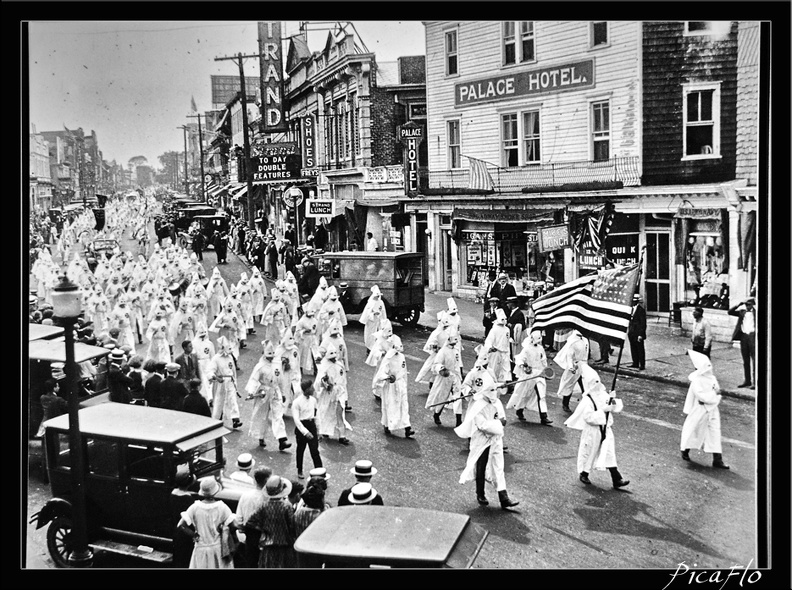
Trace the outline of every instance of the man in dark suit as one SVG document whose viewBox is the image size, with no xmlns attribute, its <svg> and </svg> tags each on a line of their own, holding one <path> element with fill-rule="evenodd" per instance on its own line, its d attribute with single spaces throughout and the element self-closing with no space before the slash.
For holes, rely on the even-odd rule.
<svg viewBox="0 0 792 590">
<path fill-rule="evenodd" d="M 146 381 L 144 387 L 145 392 L 144 397 L 148 406 L 153 407 L 162 407 L 161 403 L 160 386 L 163 381 L 166 363 L 159 361 L 154 363 L 151 374 Z"/>
<path fill-rule="evenodd" d="M 168 363 L 165 368 L 166 370 L 166 377 L 160 384 L 159 388 L 162 408 L 174 410 L 181 410 L 184 397 L 188 394 L 187 388 L 178 378 L 180 369 L 180 365 L 173 363 Z"/>
<path fill-rule="evenodd" d="M 526 320 L 525 315 L 519 306 L 519 301 L 517 295 L 507 298 L 507 304 L 509 309 L 508 313 L 507 324 L 512 342 L 511 347 L 511 352 L 512 372 L 514 368 L 514 358 L 521 352 L 523 339 L 527 334 L 525 333 L 526 329 Z"/>
<path fill-rule="evenodd" d="M 179 379 L 187 386 L 191 380 L 196 379 L 201 380 L 201 376 L 200 372 L 199 363 L 197 356 L 193 351 L 193 346 L 191 340 L 184 340 L 181 345 L 184 352 L 174 359 L 174 362 L 180 366 L 179 375 Z"/>
<path fill-rule="evenodd" d="M 508 275 L 504 272 L 499 274 L 497 282 L 493 286 L 490 292 L 490 296 L 498 297 L 499 302 L 498 305 L 508 316 L 509 312 L 507 301 L 509 297 L 516 297 L 516 291 L 514 287 L 508 280 Z"/>
<path fill-rule="evenodd" d="M 373 467 L 371 461 L 365 460 L 359 460 L 350 471 L 355 477 L 355 484 L 362 483 L 369 483 L 373 475 L 377 474 L 377 469 Z M 339 497 L 337 505 L 340 506 L 353 505 L 349 498 L 353 486 L 350 487 L 343 490 Z M 375 505 L 385 505 L 379 493 L 370 504 Z"/>
<path fill-rule="evenodd" d="M 121 349 L 114 349 L 110 356 L 110 363 L 108 367 L 109 400 L 112 402 L 125 403 L 131 403 L 132 397 L 130 390 L 133 384 L 133 380 L 127 375 L 128 371 L 128 367 L 121 368 L 127 358 Z"/>
<path fill-rule="evenodd" d="M 298 290 L 303 300 L 310 300 L 318 287 L 320 278 L 320 274 L 315 264 L 307 257 L 302 260 L 303 269 L 301 276 L 298 282 Z"/>
<path fill-rule="evenodd" d="M 739 341 L 741 350 L 744 368 L 744 381 L 737 387 L 748 387 L 755 390 L 755 382 L 753 379 L 755 372 L 755 350 L 756 328 L 755 297 L 749 297 L 749 298 L 731 307 L 728 311 L 729 315 L 739 317 L 732 338 L 733 341 Z M 743 305 L 744 309 L 740 309 Z"/>
<path fill-rule="evenodd" d="M 207 401 L 202 395 L 200 391 L 201 383 L 200 379 L 193 379 L 189 381 L 189 392 L 182 400 L 181 405 L 179 409 L 185 412 L 211 417 L 211 410 Z"/>
<path fill-rule="evenodd" d="M 631 367 L 641 370 L 645 370 L 645 349 L 644 342 L 646 338 L 646 328 L 647 324 L 646 317 L 646 312 L 642 304 L 642 297 L 638 294 L 633 295 L 633 310 L 628 329 L 628 337 L 630 344 L 632 359 Z"/>
</svg>

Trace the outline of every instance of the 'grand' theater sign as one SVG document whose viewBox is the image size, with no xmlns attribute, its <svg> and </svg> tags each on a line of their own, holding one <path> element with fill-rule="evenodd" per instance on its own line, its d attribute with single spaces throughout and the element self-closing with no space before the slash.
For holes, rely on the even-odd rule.
<svg viewBox="0 0 792 590">
<path fill-rule="evenodd" d="M 463 83 L 455 84 L 455 105 L 460 106 L 523 96 L 528 96 L 594 86 L 594 63 L 592 59 L 573 63 L 552 67 L 515 73 Z"/>
</svg>

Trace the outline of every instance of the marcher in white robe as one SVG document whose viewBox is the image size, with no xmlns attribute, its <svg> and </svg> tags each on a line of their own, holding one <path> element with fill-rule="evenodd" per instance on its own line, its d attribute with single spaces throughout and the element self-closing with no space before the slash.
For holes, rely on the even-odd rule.
<svg viewBox="0 0 792 590">
<path fill-rule="evenodd" d="M 238 394 L 236 360 L 232 353 L 232 346 L 224 336 L 220 336 L 217 341 L 218 352 L 212 358 L 207 368 L 208 379 L 214 383 L 213 392 L 212 418 L 219 420 L 232 419 L 232 428 L 240 428 L 242 424 L 237 399 Z"/>
<path fill-rule="evenodd" d="M 541 424 L 546 425 L 551 425 L 553 421 L 547 417 L 546 392 L 546 380 L 542 373 L 548 366 L 546 355 L 542 342 L 542 333 L 534 330 L 527 339 L 523 340 L 521 352 L 515 357 L 515 380 L 525 379 L 530 376 L 534 377 L 516 384 L 513 392 L 507 404 L 505 409 L 516 409 L 516 415 L 520 421 L 526 420 L 524 413 L 525 408 L 539 413 Z"/>
<path fill-rule="evenodd" d="M 324 337 L 320 342 L 319 347 L 319 353 L 322 358 L 331 345 L 336 347 L 338 358 L 338 362 L 348 371 L 349 369 L 347 345 L 346 344 L 340 323 L 337 319 L 332 321 Z"/>
<path fill-rule="evenodd" d="M 280 343 L 275 348 L 276 361 L 281 363 L 281 374 L 279 378 L 281 391 L 284 397 L 284 415 L 291 416 L 291 405 L 294 399 L 302 394 L 301 385 L 300 354 L 295 342 L 294 338 L 289 330 L 286 330 Z"/>
<path fill-rule="evenodd" d="M 391 343 L 390 338 L 393 334 L 392 329 L 392 323 L 386 317 L 380 324 L 380 329 L 374 335 L 374 342 L 370 352 L 365 361 L 366 365 L 377 367 L 391 347 Z M 377 400 L 381 399 L 383 383 L 376 379 L 376 371 L 375 376 L 372 380 L 372 393 Z"/>
<path fill-rule="evenodd" d="M 614 489 L 629 485 L 629 480 L 624 480 L 618 470 L 615 451 L 615 440 L 612 428 L 613 422 L 613 413 L 620 413 L 624 407 L 622 401 L 615 397 L 615 391 L 609 395 L 602 383 L 595 379 L 586 383 L 586 391 L 574 412 L 565 422 L 566 426 L 581 431 L 577 462 L 577 470 L 580 481 L 587 485 L 592 484 L 588 477 L 592 470 L 610 470 Z"/>
<path fill-rule="evenodd" d="M 223 306 L 223 302 L 229 294 L 229 289 L 218 268 L 215 267 L 209 282 L 206 288 L 208 300 L 208 319 L 213 320 L 218 316 Z"/>
<path fill-rule="evenodd" d="M 455 332 L 459 337 L 457 341 L 457 347 L 459 354 L 459 369 L 461 374 L 463 371 L 462 357 L 463 349 L 460 328 L 461 316 L 460 318 L 458 307 L 454 299 L 451 297 L 447 299 L 447 304 L 446 317 L 448 318 L 451 330 Z"/>
<path fill-rule="evenodd" d="M 425 407 L 432 410 L 435 424 L 442 425 L 440 418 L 441 414 L 450 404 L 434 405 L 460 396 L 462 388 L 462 378 L 459 370 L 457 357 L 459 353 L 456 347 L 458 337 L 453 332 L 447 339 L 445 344 L 437 353 L 431 370 L 435 375 L 431 389 L 426 402 Z"/>
<path fill-rule="evenodd" d="M 718 406 L 721 400 L 720 388 L 717 380 L 712 372 L 712 365 L 710 359 L 705 355 L 689 349 L 688 354 L 691 358 L 696 370 L 689 375 L 690 384 L 686 398 L 683 411 L 687 416 L 683 425 L 680 444 L 682 459 L 690 461 L 689 453 L 691 449 L 703 449 L 704 453 L 713 453 L 713 467 L 729 469 L 722 459 L 722 452 L 720 415 Z"/>
<path fill-rule="evenodd" d="M 441 348 L 444 347 L 448 338 L 451 333 L 450 327 L 450 323 L 444 311 L 438 312 L 438 325 L 432 332 L 428 338 L 422 350 L 430 355 L 427 358 L 416 376 L 415 381 L 427 384 L 431 386 L 434 376 L 432 369 L 436 355 Z"/>
<path fill-rule="evenodd" d="M 279 443 L 279 450 L 284 450 L 291 446 L 288 442 L 283 418 L 284 410 L 284 402 L 279 379 L 281 373 L 280 364 L 277 360 L 273 343 L 266 340 L 262 342 L 263 348 L 263 355 L 252 371 L 246 386 L 247 400 L 254 399 L 254 403 L 249 434 L 258 441 L 260 447 L 266 447 L 265 437 L 270 430 Z"/>
<path fill-rule="evenodd" d="M 140 286 L 142 309 L 144 323 L 149 322 L 148 318 L 155 299 L 156 299 L 157 287 L 151 278 L 146 278 Z"/>
<path fill-rule="evenodd" d="M 223 306 L 230 304 L 242 324 L 239 333 L 239 348 L 242 349 L 246 348 L 246 342 L 248 334 L 247 322 L 245 316 L 244 306 L 240 297 L 239 291 L 236 285 L 232 284 L 230 288 L 229 296 L 224 301 Z"/>
<path fill-rule="evenodd" d="M 334 321 L 338 321 L 342 328 L 347 325 L 347 319 L 341 303 L 339 299 L 339 295 L 334 285 L 328 288 L 328 298 L 320 309 L 317 317 L 319 326 L 318 328 L 321 339 L 325 336 L 330 325 Z"/>
<path fill-rule="evenodd" d="M 317 397 L 317 426 L 318 432 L 323 438 L 338 437 L 340 443 L 347 446 L 350 441 L 346 438 L 347 430 L 351 430 L 351 426 L 346 420 L 344 411 L 348 396 L 346 370 L 338 360 L 338 351 L 335 345 L 330 345 L 318 366 L 314 387 Z"/>
<path fill-rule="evenodd" d="M 316 363 L 319 356 L 319 341 L 317 331 L 317 322 L 315 316 L 315 309 L 309 304 L 304 305 L 304 313 L 300 318 L 295 327 L 294 337 L 299 351 L 300 361 L 301 371 L 312 376 L 315 372 Z"/>
<path fill-rule="evenodd" d="M 287 329 L 287 313 L 286 308 L 281 298 L 280 291 L 276 289 L 271 289 L 271 298 L 265 307 L 262 317 L 262 324 L 264 327 L 264 333 L 265 339 L 275 342 L 280 342 L 284 331 Z"/>
<path fill-rule="evenodd" d="M 382 384 L 381 425 L 382 424 L 386 435 L 391 435 L 393 431 L 404 428 L 406 438 L 410 438 L 416 433 L 411 427 L 409 411 L 406 361 L 403 352 L 403 346 L 401 340 L 398 336 L 392 335 L 389 339 L 390 347 L 376 373 L 374 380 Z"/>
<path fill-rule="evenodd" d="M 375 344 L 375 333 L 380 330 L 380 324 L 383 319 L 387 319 L 385 306 L 381 296 L 381 292 L 378 285 L 371 286 L 371 294 L 359 318 L 359 322 L 364 325 L 364 341 L 367 351 L 371 352 Z"/>
<path fill-rule="evenodd" d="M 267 298 L 266 284 L 258 268 L 259 267 L 253 267 L 252 274 L 249 282 L 253 307 L 253 311 L 254 321 L 261 322 L 261 318 L 263 314 L 264 309 Z"/>
<path fill-rule="evenodd" d="M 165 319 L 163 310 L 155 310 L 155 318 L 150 322 L 146 331 L 145 337 L 149 344 L 146 355 L 146 357 L 157 361 L 168 363 L 172 362 L 171 351 L 167 334 L 168 324 Z"/>
<path fill-rule="evenodd" d="M 131 312 L 132 331 L 138 343 L 142 343 L 142 336 L 145 330 L 142 295 L 136 284 L 132 281 L 126 295 Z"/>
<path fill-rule="evenodd" d="M 285 298 L 288 313 L 291 319 L 291 327 L 295 326 L 299 318 L 300 297 L 299 293 L 298 284 L 295 276 L 292 271 L 287 271 L 283 287 L 284 285 L 285 294 L 289 296 Z"/>
<path fill-rule="evenodd" d="M 196 333 L 200 328 L 208 329 L 207 311 L 206 300 L 199 298 L 190 298 L 190 310 L 194 319 L 194 325 Z"/>
<path fill-rule="evenodd" d="M 318 311 L 329 297 L 329 287 L 326 279 L 324 276 L 320 276 L 318 285 L 310 301 L 311 305 Z"/>
<path fill-rule="evenodd" d="M 237 359 L 239 358 L 239 350 L 240 335 L 245 329 L 243 324 L 233 309 L 233 305 L 229 302 L 224 307 L 209 327 L 210 332 L 218 334 L 218 343 L 220 338 L 226 339 L 236 366 Z"/>
<path fill-rule="evenodd" d="M 181 349 L 181 344 L 186 340 L 192 341 L 195 337 L 195 320 L 191 310 L 190 302 L 187 298 L 182 297 L 179 303 L 179 308 L 175 313 L 169 325 L 169 341 L 173 350 L 177 350 Z"/>
<path fill-rule="evenodd" d="M 501 308 L 496 309 L 496 318 L 490 331 L 483 345 L 484 349 L 489 356 L 488 363 L 489 370 L 492 371 L 497 381 L 502 382 L 508 382 L 512 380 L 511 365 L 511 357 L 510 334 L 505 313 Z"/>
<path fill-rule="evenodd" d="M 485 482 L 494 485 L 498 493 L 499 501 L 502 509 L 508 509 L 520 503 L 509 498 L 506 485 L 504 469 L 503 442 L 505 419 L 505 411 L 498 397 L 498 388 L 494 385 L 487 387 L 481 387 L 475 394 L 462 424 L 455 428 L 455 432 L 460 438 L 470 438 L 468 459 L 458 481 L 462 484 L 475 480 L 477 500 L 480 505 L 488 505 L 485 490 Z"/>
<path fill-rule="evenodd" d="M 254 334 L 255 332 L 254 326 L 253 305 L 251 292 L 247 273 L 242 272 L 237 287 L 238 297 L 241 303 L 242 316 L 245 323 L 248 334 Z"/>
<path fill-rule="evenodd" d="M 110 327 L 117 327 L 120 331 L 119 336 L 117 340 L 119 348 L 125 345 L 130 346 L 134 351 L 136 342 L 132 326 L 132 311 L 128 303 L 126 294 L 121 294 L 118 298 L 117 303 L 113 310 L 109 316 L 109 323 Z"/>
<path fill-rule="evenodd" d="M 162 288 L 158 293 L 156 297 L 152 302 L 149 314 L 148 321 L 152 320 L 157 310 L 163 312 L 163 316 L 168 323 L 171 321 L 175 312 L 175 308 L 169 294 Z"/>
<path fill-rule="evenodd" d="M 87 312 L 90 316 L 90 320 L 94 323 L 94 333 L 98 335 L 111 329 L 108 322 L 108 317 L 110 310 L 109 302 L 105 296 L 101 285 L 97 284 L 94 289 L 94 295 L 89 298 L 89 307 Z"/>
<path fill-rule="evenodd" d="M 202 396 L 211 404 L 213 400 L 212 384 L 209 380 L 208 371 L 208 367 L 216 352 L 214 344 L 208 337 L 208 331 L 206 327 L 199 327 L 197 331 L 197 335 L 193 342 L 193 350 L 197 357 L 201 379 L 201 386 L 200 391 Z"/>
<path fill-rule="evenodd" d="M 588 340 L 577 330 L 572 330 L 563 347 L 553 359 L 563 370 L 556 396 L 562 399 L 562 406 L 565 412 L 572 413 L 569 404 L 572 394 L 582 388 L 581 378 L 581 365 L 588 365 L 589 351 Z"/>
</svg>

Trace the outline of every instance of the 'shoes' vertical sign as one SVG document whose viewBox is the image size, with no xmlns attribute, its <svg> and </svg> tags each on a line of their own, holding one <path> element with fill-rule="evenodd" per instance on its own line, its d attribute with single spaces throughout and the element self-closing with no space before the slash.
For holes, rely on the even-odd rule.
<svg viewBox="0 0 792 590">
<path fill-rule="evenodd" d="M 281 26 L 280 21 L 258 22 L 259 49 L 261 80 L 262 110 L 262 127 L 264 133 L 283 132 L 289 130 L 284 117 L 283 96 Z"/>
</svg>

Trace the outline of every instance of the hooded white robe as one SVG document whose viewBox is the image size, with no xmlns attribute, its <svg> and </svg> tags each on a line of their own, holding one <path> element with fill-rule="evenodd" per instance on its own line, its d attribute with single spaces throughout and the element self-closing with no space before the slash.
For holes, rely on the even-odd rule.
<svg viewBox="0 0 792 590">
<path fill-rule="evenodd" d="M 252 412 L 249 432 L 250 436 L 256 439 L 264 439 L 270 429 L 276 441 L 286 437 L 286 431 L 283 419 L 284 409 L 283 395 L 280 385 L 281 372 L 279 359 L 276 355 L 272 360 L 262 357 L 254 368 L 245 389 L 248 396 L 255 399 Z"/>
<path fill-rule="evenodd" d="M 584 394 L 572 415 L 565 421 L 565 425 L 576 430 L 581 430 L 577 461 L 577 473 L 583 472 L 590 473 L 592 469 L 603 470 L 617 466 L 615 451 L 615 440 L 612 428 L 613 422 L 613 413 L 622 412 L 623 406 L 621 399 L 613 398 L 614 403 L 608 406 L 611 398 L 602 385 L 598 384 L 592 387 Z M 610 407 L 610 411 L 603 411 L 606 406 Z M 604 426 L 604 441 L 602 437 L 603 431 Z"/>
<path fill-rule="evenodd" d="M 386 354 L 373 380 L 382 383 L 381 424 L 391 431 L 410 427 L 406 362 L 403 353 L 392 348 Z M 392 384 L 389 379 L 391 375 L 396 378 Z"/>
<path fill-rule="evenodd" d="M 683 411 L 687 416 L 682 428 L 680 450 L 691 449 L 701 449 L 708 453 L 722 453 L 720 415 L 718 406 L 721 400 L 720 390 L 717 380 L 710 370 L 703 371 L 697 370 L 689 375 L 690 384 L 684 406 Z"/>
<path fill-rule="evenodd" d="M 504 429 L 501 419 L 506 415 L 503 406 L 491 387 L 488 391 L 484 390 L 474 395 L 473 402 L 470 406 L 461 425 L 453 429 L 460 438 L 470 438 L 469 452 L 465 467 L 460 476 L 459 483 L 463 484 L 475 480 L 476 463 L 484 451 L 489 453 L 485 475 L 485 481 L 495 486 L 497 491 L 506 490 L 504 467 L 503 446 Z"/>
</svg>

